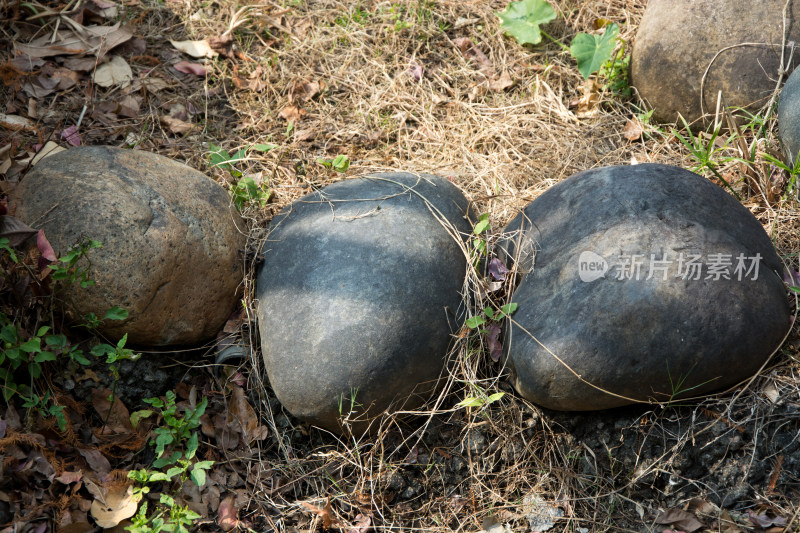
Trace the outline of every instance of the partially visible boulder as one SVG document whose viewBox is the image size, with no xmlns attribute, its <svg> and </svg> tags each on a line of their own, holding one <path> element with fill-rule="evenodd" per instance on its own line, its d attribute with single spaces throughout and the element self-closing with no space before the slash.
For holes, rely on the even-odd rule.
<svg viewBox="0 0 800 533">
<path fill-rule="evenodd" d="M 468 201 L 457 187 L 439 176 L 391 173 L 340 181 L 293 203 L 275 217 L 264 249 L 264 263 L 257 277 L 258 315 L 264 361 L 271 386 L 284 407 L 296 417 L 334 431 L 342 431 L 342 419 L 347 417 L 356 431 L 362 431 L 367 420 L 391 406 L 410 408 L 420 404 L 433 387 L 443 368 L 452 333 L 463 323 L 461 294 L 467 266 L 462 239 L 472 228 L 467 221 Z"/>
<path fill-rule="evenodd" d="M 87 146 L 68 150 L 42 159 L 17 187 L 11 203 L 17 217 L 32 226 L 42 229 L 58 254 L 63 255 L 71 245 L 88 238 L 101 242 L 103 247 L 89 252 L 91 278 L 96 284 L 84 289 L 77 283 L 68 285 L 62 295 L 75 320 L 91 312 L 101 317 L 110 307 L 119 306 L 130 312 L 126 321 L 108 321 L 100 328 L 103 334 L 118 339 L 127 332 L 129 344 L 156 346 L 197 343 L 213 337 L 233 311 L 242 277 L 242 261 L 238 252 L 244 245 L 243 232 L 245 227 L 224 189 L 200 172 L 162 156 L 147 152 L 100 146 Z"/>
<path fill-rule="evenodd" d="M 518 306 L 504 343 L 515 374 L 515 385 L 521 394 L 535 403 L 557 410 L 598 410 L 640 401 L 666 402 L 728 387 L 754 374 L 781 342 L 790 325 L 790 310 L 781 275 L 782 265 L 760 223 L 733 197 L 703 178 L 683 169 L 666 165 L 646 164 L 602 168 L 579 173 L 548 189 L 506 227 L 507 240 L 501 244 L 509 258 L 522 254 L 518 261 L 526 273 L 511 298 Z"/>
<path fill-rule="evenodd" d="M 675 122 L 679 113 L 690 123 L 701 117 L 701 95 L 704 113 L 715 113 L 718 94 L 721 90 L 728 106 L 747 107 L 753 110 L 765 104 L 775 89 L 781 66 L 781 50 L 784 34 L 783 0 L 763 0 L 757 3 L 738 0 L 649 0 L 634 41 L 631 65 L 632 82 L 645 102 L 654 109 L 654 118 L 661 122 Z M 790 44 L 800 42 L 800 0 L 790 0 L 786 24 L 787 31 L 785 61 L 790 58 Z M 800 62 L 800 54 L 795 52 L 789 72 Z M 707 73 L 701 94 L 701 82 L 707 69 Z"/>
<path fill-rule="evenodd" d="M 787 80 L 781 91 L 780 96 L 778 110 L 778 122 L 780 139 L 783 145 L 784 155 L 787 162 L 792 166 L 800 150 L 800 71 L 795 71 Z"/>
</svg>

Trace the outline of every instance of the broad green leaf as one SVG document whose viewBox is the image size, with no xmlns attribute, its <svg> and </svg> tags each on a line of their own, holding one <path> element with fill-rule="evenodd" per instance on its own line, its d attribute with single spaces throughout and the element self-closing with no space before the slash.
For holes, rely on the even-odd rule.
<svg viewBox="0 0 800 533">
<path fill-rule="evenodd" d="M 490 223 L 488 220 L 481 220 L 475 225 L 474 230 L 474 234 L 478 235 L 485 231 L 489 227 Z"/>
<path fill-rule="evenodd" d="M 275 148 L 277 148 L 277 145 L 267 144 L 257 144 L 252 146 L 253 149 L 258 151 L 261 152 L 267 152 Z"/>
<path fill-rule="evenodd" d="M 484 316 L 477 315 L 466 319 L 465 323 L 469 328 L 474 329 L 481 325 L 485 323 Z"/>
<path fill-rule="evenodd" d="M 165 481 L 169 481 L 171 477 L 164 473 L 156 471 L 157 472 L 151 472 L 149 475 L 148 481 L 150 482 Z"/>
<path fill-rule="evenodd" d="M 202 487 L 206 481 L 206 474 L 204 470 L 195 468 L 190 472 L 190 476 L 192 480 L 198 487 Z"/>
<path fill-rule="evenodd" d="M 117 306 L 115 306 L 105 312 L 104 319 L 114 320 L 125 320 L 128 316 L 128 311 L 124 309 Z"/>
<path fill-rule="evenodd" d="M 334 158 L 332 162 L 332 166 L 334 170 L 341 173 L 346 172 L 350 165 L 350 161 L 347 155 L 339 155 Z"/>
<path fill-rule="evenodd" d="M 494 318 L 494 310 L 490 307 L 486 307 L 484 310 L 484 314 L 485 314 L 487 318 L 492 319 Z"/>
<path fill-rule="evenodd" d="M 198 445 L 198 437 L 196 432 L 193 432 L 186 445 L 185 456 L 188 459 L 192 459 L 197 451 Z"/>
<path fill-rule="evenodd" d="M 132 425 L 134 429 L 137 427 L 140 421 L 151 416 L 154 412 L 151 410 L 141 410 L 133 412 L 130 416 L 131 425 Z"/>
<path fill-rule="evenodd" d="M 522 0 L 510 3 L 505 11 L 496 13 L 502 21 L 501 25 L 506 33 L 512 36 L 521 44 L 539 44 L 542 38 L 539 26 L 555 19 L 557 15 L 552 6 L 546 0 Z"/>
<path fill-rule="evenodd" d="M 603 64 L 609 60 L 616 46 L 619 33 L 619 28 L 617 24 L 612 24 L 606 27 L 602 35 L 592 35 L 584 33 L 579 33 L 573 40 L 570 47 L 570 52 L 576 60 L 578 65 L 578 69 L 585 79 L 588 79 L 591 75 L 599 70 Z"/>
<path fill-rule="evenodd" d="M 46 351 L 42 351 L 37 353 L 33 361 L 38 363 L 48 361 L 52 361 L 56 360 L 56 355 L 52 352 Z"/>
<path fill-rule="evenodd" d="M 488 397 L 488 403 L 491 403 L 498 400 L 504 396 L 506 392 L 498 392 L 493 394 Z"/>
<path fill-rule="evenodd" d="M 37 337 L 34 337 L 29 340 L 21 345 L 20 344 L 20 349 L 26 353 L 30 353 L 39 352 L 41 349 L 41 338 Z"/>
<path fill-rule="evenodd" d="M 51 328 L 48 326 L 43 326 L 38 329 L 36 336 L 40 337 L 44 336 L 49 330 Z"/>
<path fill-rule="evenodd" d="M 469 397 L 462 401 L 457 404 L 458 407 L 479 407 L 484 405 L 485 401 L 483 398 L 475 397 Z"/>
<path fill-rule="evenodd" d="M 510 315 L 514 313 L 519 305 L 516 303 L 508 303 L 510 304 L 506 304 L 501 307 L 501 311 L 506 315 Z"/>
<path fill-rule="evenodd" d="M 166 476 L 171 479 L 171 478 L 184 472 L 184 468 L 180 467 L 172 467 L 166 471 Z"/>
<path fill-rule="evenodd" d="M 17 334 L 15 326 L 11 324 L 6 324 L 0 331 L 0 339 L 13 344 L 17 342 Z"/>
</svg>

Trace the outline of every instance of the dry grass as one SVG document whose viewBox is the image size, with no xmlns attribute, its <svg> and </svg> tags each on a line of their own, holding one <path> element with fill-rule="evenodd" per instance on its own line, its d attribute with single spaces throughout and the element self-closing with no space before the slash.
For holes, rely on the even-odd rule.
<svg viewBox="0 0 800 533">
<path fill-rule="evenodd" d="M 85 139 L 121 141 L 134 132 L 141 148 L 182 160 L 227 184 L 232 178 L 219 168 L 208 168 L 209 142 L 232 151 L 265 142 L 279 146 L 266 154 L 254 153 L 237 168 L 263 181 L 274 194 L 268 207 L 245 210 L 252 223 L 249 249 L 255 256 L 270 216 L 311 189 L 341 178 L 315 161 L 345 153 L 352 161 L 348 176 L 382 169 L 427 172 L 449 177 L 470 197 L 478 211 L 490 213 L 495 239 L 506 222 L 549 186 L 577 172 L 605 165 L 657 162 L 689 167 L 696 163 L 668 127 L 647 126 L 641 138 L 631 142 L 622 135 L 627 122 L 642 114 L 638 100 L 600 90 L 598 106 L 585 114 L 577 103 L 584 94 L 584 83 L 571 58 L 553 43 L 524 48 L 502 34 L 495 12 L 504 9 L 506 1 L 364 1 L 359 4 L 332 0 L 258 2 L 241 12 L 239 3 L 166 0 L 163 4 L 135 3 L 127 13 L 162 62 L 172 54 L 165 39 L 209 38 L 229 32 L 236 45 L 235 58 L 220 57 L 211 62 L 212 72 L 204 82 L 190 79 L 147 100 L 140 117 L 112 126 L 88 119 Z M 563 420 L 510 393 L 486 408 L 456 408 L 457 401 L 485 392 L 509 391 L 504 369 L 491 361 L 475 337 L 463 336 L 455 343 L 441 392 L 423 408 L 404 417 L 385 417 L 371 437 L 335 436 L 298 425 L 282 411 L 261 376 L 252 275 L 244 281 L 250 327 L 242 330 L 243 342 L 252 348 L 251 382 L 273 437 L 249 458 L 235 457 L 247 482 L 248 505 L 242 516 L 262 528 L 286 531 L 321 529 L 325 512 L 314 514 L 302 501 L 323 509 L 329 497 L 336 524 L 357 531 L 358 518 L 368 516 L 375 531 L 479 531 L 484 520 L 493 515 L 519 532 L 527 529 L 526 497 L 534 495 L 564 511 L 553 531 L 640 531 L 653 526 L 653 517 L 671 496 L 669 477 L 688 450 L 731 436 L 745 426 L 756 438 L 797 420 L 770 418 L 773 407 L 762 392 L 773 385 L 787 401 L 798 403 L 797 348 L 786 348 L 742 394 L 715 397 L 683 407 L 653 407 L 600 416 L 612 429 L 603 454 L 577 439 Z M 786 179 L 757 157 L 749 187 L 738 162 L 723 163 L 720 168 L 773 237 L 780 253 L 797 268 L 799 247 L 797 202 L 782 197 Z M 578 31 L 591 31 L 598 18 L 620 23 L 622 39 L 631 43 L 643 11 L 644 0 L 554 1 L 560 17 L 546 28 L 551 35 L 567 44 Z M 174 103 L 195 107 L 197 128 L 185 136 L 172 135 L 158 119 Z M 756 497 L 783 516 L 797 515 L 796 496 L 777 487 Z M 762 135 L 743 134 L 759 154 L 777 148 L 773 115 Z M 84 103 L 80 98 L 43 123 L 50 132 L 74 119 Z M 687 480 L 695 496 L 708 497 L 715 491 L 701 480 Z M 615 451 L 630 445 L 638 450 L 634 463 L 615 459 Z M 505 73 L 514 83 L 509 88 L 496 85 Z M 731 144 L 717 158 L 739 155 Z M 475 292 L 481 281 L 470 278 L 467 292 Z M 453 467 L 454 458 L 463 458 L 464 469 Z M 707 511 L 724 521 L 723 510 Z"/>
</svg>

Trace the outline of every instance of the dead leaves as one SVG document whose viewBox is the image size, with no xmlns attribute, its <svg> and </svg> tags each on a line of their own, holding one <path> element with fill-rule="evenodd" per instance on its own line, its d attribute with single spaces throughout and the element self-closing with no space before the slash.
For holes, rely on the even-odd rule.
<svg viewBox="0 0 800 533">
<path fill-rule="evenodd" d="M 104 491 L 104 495 L 95 499 L 92 503 L 90 511 L 92 516 L 100 527 L 107 529 L 117 526 L 121 521 L 131 517 L 135 514 L 139 503 L 134 499 L 132 485 L 124 486 L 114 486 Z"/>
<path fill-rule="evenodd" d="M 95 84 L 105 88 L 116 86 L 123 88 L 129 86 L 133 79 L 133 73 L 129 64 L 121 56 L 113 56 L 111 60 L 99 66 L 95 71 L 92 78 Z"/>
<path fill-rule="evenodd" d="M 209 41 L 204 39 L 205 40 L 198 40 L 176 41 L 170 40 L 170 42 L 175 48 L 188 55 L 194 58 L 212 58 L 218 56 L 218 52 L 213 49 L 209 43 Z"/>
<path fill-rule="evenodd" d="M 635 117 L 627 121 L 623 131 L 623 135 L 627 140 L 631 141 L 635 141 L 640 139 L 645 130 L 644 126 L 638 118 Z"/>
<path fill-rule="evenodd" d="M 494 92 L 502 92 L 514 86 L 515 82 L 511 77 L 508 71 L 504 71 L 500 74 L 498 74 L 492 62 L 486 54 L 474 44 L 469 37 L 458 38 L 453 41 L 459 48 L 464 57 L 478 66 L 478 70 L 482 73 L 486 80 L 473 86 L 472 95 L 479 96 L 486 92 L 487 88 Z"/>
<path fill-rule="evenodd" d="M 60 30 L 55 33 L 42 36 L 27 44 L 13 42 L 18 55 L 25 55 L 32 58 L 43 58 L 64 55 L 77 55 L 90 54 L 102 58 L 108 51 L 132 38 L 134 33 L 131 28 L 118 23 L 112 26 L 95 26 L 83 27 L 77 24 L 73 25 L 74 30 Z"/>
</svg>

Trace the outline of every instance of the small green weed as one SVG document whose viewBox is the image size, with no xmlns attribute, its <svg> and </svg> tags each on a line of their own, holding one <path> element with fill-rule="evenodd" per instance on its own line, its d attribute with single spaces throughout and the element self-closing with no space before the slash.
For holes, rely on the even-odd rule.
<svg viewBox="0 0 800 533">
<path fill-rule="evenodd" d="M 67 285 L 78 282 L 83 289 L 94 284 L 94 281 L 90 279 L 89 272 L 91 264 L 88 257 L 88 252 L 92 249 L 101 248 L 102 244 L 97 240 L 87 239 L 82 242 L 72 246 L 68 250 L 67 254 L 49 266 L 52 272 L 50 276 L 54 281 L 60 281 Z M 86 264 L 82 266 L 78 265 L 82 258 Z"/>
<path fill-rule="evenodd" d="M 132 521 L 132 525 L 125 528 L 132 533 L 156 533 L 160 531 L 187 532 L 200 515 L 177 503 L 174 499 L 181 491 L 184 484 L 189 480 L 200 488 L 206 483 L 206 472 L 213 466 L 214 461 L 196 461 L 196 454 L 200 440 L 196 431 L 200 424 L 199 419 L 204 413 L 208 402 L 207 396 L 193 409 L 187 409 L 183 415 L 179 415 L 175 393 L 169 390 L 163 398 L 148 398 L 143 401 L 156 408 L 163 424 L 154 430 L 155 438 L 149 442 L 155 448 L 156 458 L 152 465 L 153 470 L 143 469 L 130 471 L 127 476 L 140 485 L 134 489 L 134 497 L 138 500 L 151 491 L 149 484 L 165 482 L 172 487 L 171 493 L 161 492 L 159 503 L 152 514 L 148 515 L 146 502 L 142 503 Z M 154 414 L 154 410 L 140 410 L 131 415 L 131 425 L 137 426 L 141 420 Z"/>
<path fill-rule="evenodd" d="M 684 125 L 685 135 L 673 128 L 672 133 L 690 153 L 696 163 L 689 169 L 695 172 L 702 172 L 705 168 L 712 172 L 733 194 L 737 199 L 741 201 L 740 197 L 730 184 L 717 170 L 720 165 L 728 162 L 737 160 L 737 158 L 728 156 L 720 156 L 728 146 L 731 141 L 730 137 L 720 145 L 716 142 L 720 133 L 721 123 L 715 123 L 710 134 L 702 134 L 694 135 L 685 119 L 681 116 L 682 121 Z"/>
<path fill-rule="evenodd" d="M 476 329 L 485 324 L 492 321 L 498 322 L 504 318 L 508 317 L 516 311 L 518 304 L 514 303 L 509 303 L 501 306 L 499 310 L 495 310 L 490 307 L 487 307 L 482 310 L 481 314 L 477 314 L 469 318 L 465 321 L 465 325 L 471 329 Z"/>
<path fill-rule="evenodd" d="M 318 158 L 316 162 L 322 165 L 337 172 L 342 173 L 346 172 L 350 166 L 350 161 L 347 155 L 337 155 L 334 159 Z"/>
<path fill-rule="evenodd" d="M 253 150 L 266 153 L 278 146 L 270 144 L 256 144 L 249 147 L 240 149 L 232 155 L 219 146 L 210 143 L 209 161 L 211 168 L 217 167 L 228 171 L 232 177 L 239 179 L 230 189 L 234 204 L 241 212 L 247 203 L 253 203 L 260 207 L 265 206 L 271 197 L 271 191 L 263 185 L 259 186 L 251 176 L 245 176 L 236 168 L 236 164 L 245 160 L 249 151 Z"/>
</svg>

